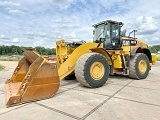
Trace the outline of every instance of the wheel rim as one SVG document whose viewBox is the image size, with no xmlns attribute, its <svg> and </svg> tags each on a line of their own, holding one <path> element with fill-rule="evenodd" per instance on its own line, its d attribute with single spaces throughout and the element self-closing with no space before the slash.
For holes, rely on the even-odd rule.
<svg viewBox="0 0 160 120">
<path fill-rule="evenodd" d="M 145 60 L 141 60 L 139 63 L 138 68 L 141 74 L 144 74 L 146 72 L 147 68 L 147 64 Z"/>
<path fill-rule="evenodd" d="M 104 65 L 100 62 L 95 62 L 91 65 L 90 72 L 91 77 L 95 80 L 99 80 L 104 76 L 105 70 Z"/>
</svg>

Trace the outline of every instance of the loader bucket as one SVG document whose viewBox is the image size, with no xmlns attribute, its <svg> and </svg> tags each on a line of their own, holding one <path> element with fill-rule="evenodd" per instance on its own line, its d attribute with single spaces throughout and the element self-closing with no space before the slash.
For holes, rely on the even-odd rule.
<svg viewBox="0 0 160 120">
<path fill-rule="evenodd" d="M 5 100 L 7 108 L 9 106 L 26 102 L 34 101 L 51 97 L 58 91 L 60 83 L 57 67 L 55 63 L 49 63 L 48 60 L 47 60 L 38 54 L 35 50 L 31 49 L 24 49 L 24 58 L 22 58 L 19 62 L 10 79 L 7 80 L 5 84 Z"/>
</svg>

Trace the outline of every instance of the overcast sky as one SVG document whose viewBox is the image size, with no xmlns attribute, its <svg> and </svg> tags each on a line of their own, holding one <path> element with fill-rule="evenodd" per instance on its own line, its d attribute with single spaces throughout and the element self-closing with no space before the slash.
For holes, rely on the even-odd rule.
<svg viewBox="0 0 160 120">
<path fill-rule="evenodd" d="M 141 39 L 150 45 L 160 44 L 160 0 L 152 0 L 154 1 L 146 0 L 0 0 L 0 45 L 14 45 L 29 46 L 33 47 L 37 46 L 50 47 L 55 47 L 56 40 L 63 39 L 67 41 L 73 41 L 84 40 L 89 41 L 93 39 L 92 31 L 93 31 L 92 25 L 101 21 L 108 20 L 112 20 L 121 21 L 125 24 L 122 29 L 127 29 L 128 33 L 134 29 L 138 30 L 136 37 Z"/>
</svg>

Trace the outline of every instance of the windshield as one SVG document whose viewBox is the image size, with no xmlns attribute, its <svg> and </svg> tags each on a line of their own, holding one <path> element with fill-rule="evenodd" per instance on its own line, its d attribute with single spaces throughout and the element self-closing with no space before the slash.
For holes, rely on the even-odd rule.
<svg viewBox="0 0 160 120">
<path fill-rule="evenodd" d="M 96 27 L 94 31 L 94 41 L 99 40 L 101 38 L 105 38 L 104 31 L 105 28 L 104 25 L 99 25 L 101 26 Z"/>
<path fill-rule="evenodd" d="M 113 24 L 112 26 L 111 24 L 112 33 L 111 31 L 112 37 L 113 38 L 119 38 L 119 29 L 117 24 Z"/>
</svg>

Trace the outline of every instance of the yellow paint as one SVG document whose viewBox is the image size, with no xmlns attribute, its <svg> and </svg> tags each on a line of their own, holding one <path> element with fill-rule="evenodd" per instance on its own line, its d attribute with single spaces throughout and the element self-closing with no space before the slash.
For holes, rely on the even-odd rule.
<svg viewBox="0 0 160 120">
<path fill-rule="evenodd" d="M 129 55 L 130 51 L 130 47 L 128 46 L 122 46 L 123 52 L 124 53 L 128 53 Z M 132 48 L 131 47 L 131 49 L 132 49 Z"/>
<path fill-rule="evenodd" d="M 67 55 L 67 48 L 64 40 L 59 40 L 61 41 L 57 41 L 56 44 L 56 53 L 57 63 L 56 61 L 58 68 L 65 60 L 65 58 L 66 60 L 68 56 Z"/>
<path fill-rule="evenodd" d="M 114 54 L 118 55 L 122 53 L 121 52 L 120 50 L 116 50 L 115 49 Z"/>
<path fill-rule="evenodd" d="M 148 45 L 140 40 L 136 39 L 137 43 L 137 46 L 139 46 L 143 48 L 148 48 Z"/>
<path fill-rule="evenodd" d="M 120 55 L 113 55 L 114 61 L 114 68 L 122 68 L 122 63 Z"/>
<path fill-rule="evenodd" d="M 104 65 L 100 62 L 95 62 L 91 65 L 90 72 L 91 77 L 95 80 L 99 80 L 104 76 L 105 70 Z"/>
<path fill-rule="evenodd" d="M 146 72 L 147 68 L 147 64 L 145 60 L 140 60 L 139 65 L 138 63 L 138 68 L 140 73 L 143 74 Z"/>
<path fill-rule="evenodd" d="M 152 54 L 152 65 L 155 65 L 157 61 L 157 58 L 155 54 Z"/>
</svg>

